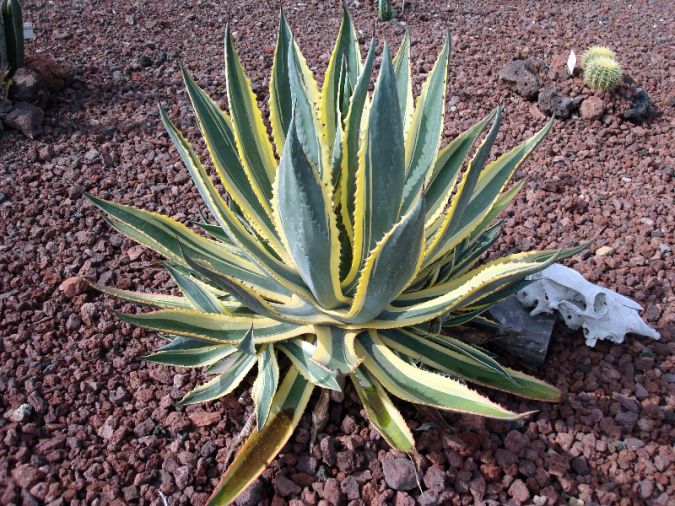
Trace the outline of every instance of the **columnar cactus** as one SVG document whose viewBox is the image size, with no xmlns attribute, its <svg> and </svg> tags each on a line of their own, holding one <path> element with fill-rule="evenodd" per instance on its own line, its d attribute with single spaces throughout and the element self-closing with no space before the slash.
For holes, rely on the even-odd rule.
<svg viewBox="0 0 675 506">
<path fill-rule="evenodd" d="M 390 0 L 378 0 L 378 16 L 381 21 L 389 21 L 396 16 L 391 5 Z"/>
<path fill-rule="evenodd" d="M 21 6 L 18 0 L 3 0 L 1 9 L 4 26 L 6 50 L 10 74 L 13 74 L 16 70 L 24 65 L 24 49 L 23 26 Z"/>
</svg>

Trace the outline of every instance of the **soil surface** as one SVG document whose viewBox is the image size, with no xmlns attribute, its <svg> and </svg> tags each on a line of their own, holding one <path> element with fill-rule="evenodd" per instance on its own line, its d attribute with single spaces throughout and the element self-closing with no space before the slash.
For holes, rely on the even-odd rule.
<svg viewBox="0 0 675 506">
<path fill-rule="evenodd" d="M 507 213 L 499 252 L 568 246 L 592 240 L 591 248 L 567 263 L 590 279 L 637 300 L 645 307 L 645 319 L 662 333 L 660 342 L 630 335 L 624 345 L 601 343 L 593 350 L 583 346 L 583 335 L 557 329 L 548 364 L 534 373 L 562 389 L 563 402 L 550 406 L 492 393 L 491 397 L 519 411 L 540 410 L 518 425 L 447 414 L 453 433 L 443 434 L 411 405 L 400 404 L 416 434 L 418 479 L 409 458 L 392 451 L 368 424 L 353 391 L 347 388 L 345 402 L 330 404 L 330 420 L 313 449 L 309 448 L 309 413 L 287 447 L 238 504 L 310 505 L 415 504 L 673 504 L 675 493 L 673 453 L 675 389 L 673 325 L 674 138 L 673 19 L 669 2 L 502 2 L 439 2 L 408 0 L 403 18 L 410 28 L 416 91 L 435 60 L 447 25 L 452 29 L 453 41 L 445 131 L 447 141 L 501 103 L 506 108 L 497 153 L 529 136 L 546 121 L 537 108 L 497 78 L 499 70 L 511 60 L 531 58 L 550 66 L 555 56 L 600 43 L 614 47 L 629 75 L 650 94 L 659 116 L 638 126 L 620 118 L 629 102 L 619 93 L 600 95 L 607 112 L 597 121 L 573 117 L 557 123 L 518 177 L 528 176 L 524 191 Z M 266 100 L 279 11 L 273 1 L 121 2 L 110 1 L 23 1 L 24 18 L 33 22 L 36 39 L 27 44 L 28 52 L 57 59 L 73 76 L 67 88 L 47 107 L 44 135 L 33 142 L 6 130 L 0 143 L 0 504 L 161 504 L 163 493 L 171 505 L 203 504 L 220 476 L 228 446 L 253 408 L 246 388 L 216 402 L 177 410 L 173 403 L 204 378 L 200 371 L 162 367 L 138 360 L 161 342 L 155 335 L 119 322 L 112 311 L 133 308 L 88 290 L 83 277 L 123 288 L 173 290 L 168 276 L 157 267 L 157 257 L 112 231 L 82 196 L 85 191 L 187 220 L 196 220 L 205 209 L 159 122 L 157 107 L 160 102 L 203 152 L 179 73 L 180 61 L 224 107 L 222 32 L 229 19 L 240 55 L 261 100 Z M 340 19 L 338 1 L 287 2 L 287 15 L 312 68 L 323 75 Z M 365 44 L 373 31 L 396 46 L 403 35 L 402 25 L 378 23 L 372 2 L 348 2 Z M 579 77 L 554 81 L 570 97 L 591 94 Z M 541 86 L 554 83 L 550 70 L 542 69 Z"/>
</svg>

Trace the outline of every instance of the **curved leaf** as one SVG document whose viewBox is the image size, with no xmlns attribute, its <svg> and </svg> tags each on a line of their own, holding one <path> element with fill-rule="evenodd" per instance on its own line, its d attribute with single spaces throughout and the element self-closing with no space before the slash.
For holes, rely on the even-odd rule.
<svg viewBox="0 0 675 506">
<path fill-rule="evenodd" d="M 336 370 L 343 374 L 349 373 L 356 369 L 362 360 L 356 356 L 354 346 L 354 342 L 357 332 L 351 332 L 335 326 L 315 325 L 313 331 L 317 337 L 316 346 L 316 350 L 311 359 L 329 369 Z"/>
<path fill-rule="evenodd" d="M 385 388 L 394 395 L 409 402 L 428 405 L 447 410 L 509 420 L 520 418 L 528 414 L 518 415 L 496 404 L 457 381 L 442 375 L 418 368 L 401 359 L 382 342 L 374 330 L 360 335 L 357 344 L 357 351 L 364 354 L 364 365 Z"/>
<path fill-rule="evenodd" d="M 397 95 L 399 100 L 399 108 L 401 115 L 404 132 L 407 136 L 411 123 L 414 106 L 412 88 L 412 83 L 410 67 L 410 35 L 408 29 L 406 28 L 404 36 L 400 46 L 393 60 L 394 71 L 396 78 Z"/>
<path fill-rule="evenodd" d="M 292 323 L 279 322 L 268 318 L 250 318 L 237 316 L 213 314 L 187 310 L 162 310 L 143 314 L 117 314 L 121 319 L 135 325 L 166 333 L 190 337 L 218 344 L 237 345 L 252 326 L 255 332 L 255 343 L 259 344 L 286 339 L 311 331 L 311 326 L 302 327 Z"/>
<path fill-rule="evenodd" d="M 403 194 L 402 212 L 406 212 L 413 204 L 422 189 L 423 184 L 429 172 L 432 168 L 440 145 L 445 107 L 446 80 L 451 38 L 448 33 L 442 50 L 422 89 L 417 101 L 410 128 L 407 134 L 405 148 L 406 170 L 406 179 Z"/>
<path fill-rule="evenodd" d="M 332 390 L 341 391 L 341 388 L 336 378 L 336 372 L 327 368 L 312 360 L 316 350 L 316 346 L 306 341 L 298 339 L 286 340 L 277 344 L 278 349 L 284 352 L 301 374 L 310 382 L 318 386 Z"/>
<path fill-rule="evenodd" d="M 415 275 L 421 263 L 424 246 L 424 222 L 425 212 L 424 199 L 420 198 L 414 209 L 386 234 L 373 250 L 365 263 L 360 275 L 355 296 L 351 307 L 345 318 L 349 323 L 364 323 L 378 316 L 386 306 L 396 298 L 408 285 Z"/>
<path fill-rule="evenodd" d="M 352 382 L 368 416 L 370 422 L 391 446 L 401 451 L 408 452 L 414 447 L 414 438 L 401 414 L 395 406 L 380 383 L 363 367 L 359 367 L 350 375 Z"/>
<path fill-rule="evenodd" d="M 560 401 L 560 391 L 554 387 L 542 381 L 520 372 L 504 367 L 502 373 L 493 367 L 466 354 L 449 348 L 443 345 L 444 336 L 439 336 L 439 339 L 433 341 L 399 329 L 384 331 L 381 335 L 382 341 L 391 348 L 423 363 L 428 366 L 458 377 L 470 382 L 525 397 L 550 402 Z"/>
<path fill-rule="evenodd" d="M 199 403 L 217 399 L 233 391 L 241 382 L 255 364 L 255 356 L 238 352 L 236 352 L 222 359 L 211 367 L 211 370 L 216 370 L 220 373 L 215 378 L 208 382 L 195 388 L 189 392 L 177 403 L 179 406 Z"/>
<path fill-rule="evenodd" d="M 270 84 L 269 108 L 270 112 L 270 121 L 277 154 L 281 157 L 285 141 L 285 137 L 292 118 L 292 96 L 290 86 L 288 62 L 289 58 L 289 53 L 292 49 L 292 35 L 282 8 L 279 18 L 279 28 L 273 62 Z"/>
<path fill-rule="evenodd" d="M 259 431 L 255 430 L 246 442 L 224 474 L 208 503 L 211 506 L 225 506 L 232 503 L 239 494 L 245 490 L 248 485 L 258 477 L 269 463 L 273 460 L 289 439 L 298 424 L 303 413 L 309 401 L 314 386 L 306 380 L 292 366 L 285 377 L 274 398 L 267 424 Z"/>
</svg>

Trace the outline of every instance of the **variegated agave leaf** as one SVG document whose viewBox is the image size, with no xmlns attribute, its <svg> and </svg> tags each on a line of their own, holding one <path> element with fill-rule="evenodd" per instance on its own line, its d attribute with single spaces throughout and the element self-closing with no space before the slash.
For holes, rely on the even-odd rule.
<svg viewBox="0 0 675 506">
<path fill-rule="evenodd" d="M 183 77 L 217 177 L 229 197 L 226 201 L 188 141 L 161 109 L 161 118 L 214 220 L 198 226 L 204 234 L 164 216 L 89 196 L 113 228 L 161 254 L 182 296 L 140 293 L 95 285 L 103 292 L 156 309 L 147 313 L 119 315 L 123 320 L 161 333 L 169 342 L 146 359 L 173 366 L 206 367 L 212 378 L 183 397 L 182 404 L 212 400 L 231 392 L 252 369 L 257 371 L 252 391 L 258 428 L 226 472 L 210 503 L 224 505 L 236 498 L 285 444 L 305 409 L 314 386 L 340 390 L 339 376 L 349 376 L 373 425 L 391 445 L 406 452 L 415 445 L 411 434 L 389 396 L 442 409 L 504 419 L 521 417 L 466 386 L 471 383 L 542 401 L 557 401 L 559 390 L 521 372 L 502 367 L 488 354 L 437 328 L 438 321 L 448 325 L 466 323 L 518 288 L 524 278 L 579 249 L 518 253 L 480 264 L 484 252 L 497 240 L 500 225 L 494 221 L 523 185 L 508 183 L 550 128 L 551 121 L 527 141 L 493 160 L 489 157 L 502 119 L 499 108 L 441 149 L 450 35 L 417 98 L 413 100 L 410 66 L 410 36 L 406 33 L 394 57 L 385 43 L 373 92 L 369 92 L 377 44 L 372 40 L 364 60 L 352 22 L 346 10 L 322 85 L 319 89 L 282 12 L 272 71 L 269 102 L 271 137 L 228 30 L 225 36 L 225 70 L 229 112 L 222 111 L 184 70 Z"/>
</svg>

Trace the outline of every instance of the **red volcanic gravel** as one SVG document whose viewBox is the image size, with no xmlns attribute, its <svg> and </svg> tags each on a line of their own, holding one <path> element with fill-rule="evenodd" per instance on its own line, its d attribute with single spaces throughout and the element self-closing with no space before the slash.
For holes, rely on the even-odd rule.
<svg viewBox="0 0 675 506">
<path fill-rule="evenodd" d="M 313 449 L 309 449 L 310 417 L 307 413 L 287 447 L 237 504 L 290 505 L 578 504 L 665 505 L 675 502 L 673 463 L 675 371 L 673 331 L 674 129 L 673 39 L 675 27 L 669 2 L 556 1 L 452 2 L 408 1 L 403 19 L 410 26 L 416 92 L 440 49 L 446 25 L 453 30 L 453 49 L 446 108 L 446 142 L 501 103 L 506 110 L 496 152 L 520 142 L 545 123 L 535 101 L 529 103 L 497 76 L 508 61 L 530 58 L 539 68 L 540 86 L 557 85 L 567 97 L 598 97 L 568 119 L 558 122 L 518 177 L 528 177 L 524 191 L 505 215 L 504 235 L 496 252 L 568 246 L 592 240 L 589 250 L 567 262 L 590 279 L 635 299 L 646 307 L 645 319 L 663 334 L 659 342 L 631 335 L 622 346 L 602 342 L 594 349 L 585 348 L 582 335 L 557 328 L 548 364 L 534 373 L 562 389 L 563 402 L 551 406 L 494 393 L 492 398 L 520 411 L 540 410 L 521 423 L 505 423 L 452 414 L 446 416 L 455 433 L 443 435 L 409 404 L 400 405 L 416 434 L 418 479 L 408 457 L 390 449 L 369 425 L 354 393 L 348 386 L 344 402 L 330 404 L 330 419 Z M 178 71 L 181 61 L 219 102 L 225 105 L 221 35 L 228 19 L 243 62 L 261 100 L 266 100 L 277 24 L 277 7 L 273 1 L 118 2 L 25 0 L 24 19 L 32 20 L 37 38 L 26 46 L 34 56 L 55 58 L 72 76 L 67 86 L 46 109 L 44 134 L 35 141 L 6 130 L 0 143 L 0 504 L 161 504 L 161 491 L 172 505 L 203 504 L 220 476 L 229 445 L 253 407 L 246 388 L 215 402 L 179 409 L 173 403 L 203 378 L 200 371 L 156 366 L 137 359 L 158 345 L 158 337 L 117 320 L 112 311 L 133 308 L 88 290 L 84 278 L 123 288 L 173 290 L 168 276 L 157 267 L 158 257 L 113 232 L 83 197 L 84 191 L 163 213 L 182 221 L 197 220 L 204 207 L 159 122 L 159 102 L 204 152 Z M 659 115 L 638 126 L 620 117 L 630 103 L 628 84 L 613 94 L 591 93 L 578 77 L 568 79 L 555 70 L 572 47 L 579 54 L 590 44 L 611 45 L 631 78 L 649 93 Z M 285 2 L 289 21 L 313 69 L 323 75 L 340 19 L 339 1 Z M 350 6 L 364 43 L 373 31 L 397 45 L 404 31 L 400 25 L 379 23 L 372 1 L 351 1 Z"/>
</svg>

